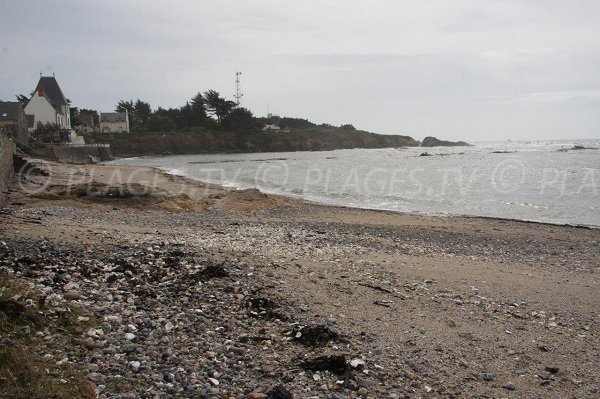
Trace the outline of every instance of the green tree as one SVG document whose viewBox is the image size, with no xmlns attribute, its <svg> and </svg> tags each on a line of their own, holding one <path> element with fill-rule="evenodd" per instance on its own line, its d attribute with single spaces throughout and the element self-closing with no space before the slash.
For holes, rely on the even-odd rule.
<svg viewBox="0 0 600 399">
<path fill-rule="evenodd" d="M 130 118 L 132 118 L 134 113 L 134 105 L 133 100 L 125 101 L 124 100 L 120 100 L 115 109 L 115 112 L 123 112 L 127 111 L 129 115 Z"/>
<path fill-rule="evenodd" d="M 57 124 L 49 123 L 44 124 L 39 122 L 36 127 L 30 135 L 30 140 L 32 144 L 41 143 L 56 143 L 61 141 L 59 131 L 59 127 Z"/>
<path fill-rule="evenodd" d="M 135 102 L 132 100 L 125 101 L 123 100 L 119 101 L 115 109 L 116 112 L 123 112 L 127 111 L 131 128 L 132 129 L 141 129 L 145 128 L 147 123 L 148 119 L 152 113 L 151 107 L 149 103 L 143 101 L 138 98 Z"/>
<path fill-rule="evenodd" d="M 99 115 L 97 111 L 83 108 L 79 110 L 79 112 L 80 116 L 89 115 L 93 116 L 92 117 L 93 122 L 93 126 L 98 126 L 99 124 Z"/>
<path fill-rule="evenodd" d="M 209 90 L 204 93 L 204 97 L 206 104 L 206 111 L 212 115 L 216 116 L 218 122 L 220 126 L 223 126 L 222 122 L 227 115 L 236 107 L 236 103 L 221 97 L 219 93 L 214 90 Z"/>
<path fill-rule="evenodd" d="M 17 100 L 25 107 L 28 103 L 30 98 L 22 94 L 18 94 L 20 95 L 16 95 Z"/>
<path fill-rule="evenodd" d="M 199 91 L 191 100 L 189 104 L 190 104 L 190 109 L 195 118 L 198 122 L 202 122 L 207 117 L 206 110 L 206 101 L 203 96 Z"/>
<path fill-rule="evenodd" d="M 161 115 L 153 114 L 148 118 L 147 125 L 148 130 L 152 132 L 170 132 L 175 130 L 176 126 L 172 119 L 165 115 Z"/>
<path fill-rule="evenodd" d="M 80 110 L 76 107 L 70 107 L 69 112 L 70 110 L 70 114 L 71 126 L 74 128 L 80 125 L 81 125 L 80 112 Z"/>
<path fill-rule="evenodd" d="M 152 112 L 150 104 L 139 99 L 137 99 L 134 105 L 134 111 L 137 122 L 142 126 L 145 126 Z"/>
<path fill-rule="evenodd" d="M 228 115 L 224 117 L 223 122 L 223 126 L 226 130 L 233 131 L 241 131 L 250 132 L 255 130 L 259 127 L 260 123 L 255 119 L 251 111 L 245 108 L 234 108 Z"/>
</svg>

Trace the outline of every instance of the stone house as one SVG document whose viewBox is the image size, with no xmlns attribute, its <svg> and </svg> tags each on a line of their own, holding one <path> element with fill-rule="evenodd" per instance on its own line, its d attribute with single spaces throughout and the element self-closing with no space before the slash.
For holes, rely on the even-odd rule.
<svg viewBox="0 0 600 399">
<path fill-rule="evenodd" d="M 0 101 L 0 130 L 4 132 L 8 137 L 12 138 L 15 142 L 26 145 L 29 143 L 29 135 L 27 118 L 23 106 L 21 102 L 8 102 Z"/>
<path fill-rule="evenodd" d="M 102 133 L 129 133 L 129 122 L 128 115 L 127 111 L 123 112 L 100 113 L 99 130 Z"/>
</svg>

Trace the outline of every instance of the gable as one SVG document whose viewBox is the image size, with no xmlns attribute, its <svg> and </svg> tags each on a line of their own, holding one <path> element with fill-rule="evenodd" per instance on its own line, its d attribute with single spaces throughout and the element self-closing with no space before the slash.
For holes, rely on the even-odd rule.
<svg viewBox="0 0 600 399">
<path fill-rule="evenodd" d="M 53 108 L 59 113 L 63 114 L 63 110 L 64 106 L 68 105 L 67 101 L 54 76 L 50 77 L 41 77 L 37 85 L 32 99 L 36 97 L 44 97 Z"/>
</svg>

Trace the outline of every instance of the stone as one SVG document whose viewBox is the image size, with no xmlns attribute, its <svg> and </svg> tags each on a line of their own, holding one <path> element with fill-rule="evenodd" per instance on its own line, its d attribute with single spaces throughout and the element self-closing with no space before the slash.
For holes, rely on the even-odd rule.
<svg viewBox="0 0 600 399">
<path fill-rule="evenodd" d="M 80 293 L 76 291 L 68 291 L 64 293 L 63 297 L 68 300 L 79 300 L 81 297 Z"/>
<path fill-rule="evenodd" d="M 478 374 L 478 376 L 479 378 L 484 380 L 487 381 L 493 381 L 495 378 L 495 374 L 486 372 L 482 372 Z"/>
<path fill-rule="evenodd" d="M 516 389 L 516 385 L 514 383 L 510 382 L 509 382 L 505 384 L 501 387 L 508 390 L 513 391 Z"/>
<path fill-rule="evenodd" d="M 93 372 L 86 375 L 86 378 L 92 382 L 97 384 L 102 381 L 104 380 L 104 376 L 102 374 L 95 372 Z"/>
<path fill-rule="evenodd" d="M 142 364 L 138 361 L 131 361 L 130 364 L 130 366 L 134 372 L 138 372 L 141 365 Z"/>
</svg>

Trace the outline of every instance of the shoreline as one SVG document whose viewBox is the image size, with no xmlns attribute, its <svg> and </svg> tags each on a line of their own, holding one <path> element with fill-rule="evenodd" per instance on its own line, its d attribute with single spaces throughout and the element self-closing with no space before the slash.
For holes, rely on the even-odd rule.
<svg viewBox="0 0 600 399">
<path fill-rule="evenodd" d="M 196 175 L 199 181 L 204 181 L 238 189 L 258 188 L 265 193 L 330 206 L 338 206 L 374 210 L 381 210 L 438 217 L 470 217 L 495 218 L 528 222 L 599 229 L 600 223 L 596 215 L 590 191 L 581 200 L 570 201 L 575 189 L 569 186 L 566 192 L 558 192 L 562 197 L 555 199 L 551 195 L 542 196 L 540 189 L 553 193 L 554 186 L 546 187 L 543 182 L 530 189 L 524 189 L 523 194 L 495 195 L 493 190 L 496 186 L 490 171 L 485 178 L 478 177 L 474 185 L 470 183 L 464 186 L 476 189 L 463 192 L 462 183 L 458 187 L 456 182 L 448 184 L 438 181 L 441 174 L 434 171 L 423 175 L 433 177 L 422 180 L 417 190 L 390 182 L 394 165 L 383 165 L 389 171 L 372 181 L 363 179 L 365 171 L 359 170 L 355 186 L 348 191 L 340 190 L 343 178 L 355 175 L 334 172 L 333 184 L 323 178 L 314 185 L 314 173 L 307 175 L 294 167 L 315 158 L 309 155 L 295 157 L 294 153 L 277 155 L 291 160 L 284 164 L 274 163 L 275 172 L 269 172 L 269 182 L 260 181 L 261 166 L 251 164 L 239 175 L 242 166 L 228 164 L 232 162 L 253 162 L 272 155 L 264 153 L 253 156 L 205 158 L 189 157 L 168 159 L 152 158 L 146 165 L 156 165 L 163 170 L 179 175 L 185 174 Z M 211 163 L 207 168 L 217 172 L 196 170 L 186 162 L 196 160 Z M 287 167 L 293 167 L 292 178 L 287 180 L 284 174 Z M 407 163 L 415 167 L 429 167 L 420 163 Z M 508 162 L 499 158 L 498 168 Z M 349 155 L 340 155 L 335 154 L 347 162 Z M 483 201 L 476 201 L 480 190 Z M 368 188 L 371 183 L 376 187 L 375 191 Z M 544 180 L 538 175 L 538 182 Z M 218 165 L 226 161 L 228 165 Z M 323 173 L 330 173 L 326 168 Z M 573 179 L 575 185 L 579 180 Z"/>
<path fill-rule="evenodd" d="M 322 206 L 349 209 L 357 209 L 366 211 L 381 212 L 387 212 L 409 216 L 422 216 L 434 218 L 470 218 L 488 220 L 494 220 L 518 222 L 544 225 L 557 226 L 595 230 L 600 230 L 600 225 L 577 224 L 535 220 L 508 218 L 489 216 L 462 214 L 444 214 L 428 213 L 417 211 L 398 211 L 390 209 L 377 208 L 373 208 L 366 206 L 356 206 L 336 204 L 303 198 L 300 194 L 297 195 L 289 193 L 281 193 L 265 191 L 257 187 L 252 187 L 244 188 L 234 183 L 230 185 L 198 179 L 182 174 L 173 173 L 160 167 L 148 166 L 142 166 L 148 168 L 155 169 L 168 175 L 175 176 L 206 184 L 211 184 L 226 189 L 244 190 L 255 189 L 267 195 L 281 197 L 296 201 L 308 203 L 318 206 Z"/>
<path fill-rule="evenodd" d="M 0 273 L 29 288 L 37 307 L 50 322 L 75 309 L 69 329 L 51 323 L 20 342 L 23 327 L 8 335 L 10 344 L 49 361 L 50 377 L 67 365 L 81 372 L 79 378 L 100 398 L 152 396 L 262 399 L 278 391 L 282 398 L 481 397 L 533 398 L 594 397 L 599 393 L 600 297 L 600 231 L 596 229 L 476 217 L 439 217 L 315 204 L 248 190 L 238 191 L 167 173 L 160 168 L 113 165 L 74 165 L 38 162 L 52 174 L 17 176 L 0 224 Z"/>
</svg>

